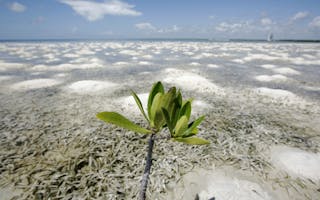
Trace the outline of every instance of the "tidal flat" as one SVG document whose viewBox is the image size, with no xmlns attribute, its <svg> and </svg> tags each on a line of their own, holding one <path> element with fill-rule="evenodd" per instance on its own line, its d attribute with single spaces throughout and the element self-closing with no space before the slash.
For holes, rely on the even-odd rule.
<svg viewBox="0 0 320 200">
<path fill-rule="evenodd" d="M 205 119 L 199 128 L 199 135 L 212 143 L 205 146 L 192 146 L 159 139 L 155 143 L 153 164 L 147 194 L 148 199 L 194 199 L 197 193 L 201 199 L 215 198 L 220 199 L 320 199 L 320 43 L 309 43 L 169 41 L 35 41 L 31 42 L 0 42 L 0 199 L 137 199 L 146 156 L 147 139 L 142 135 L 104 123 L 95 117 L 96 113 L 103 111 L 117 111 L 143 127 L 147 124 L 130 94 L 130 89 L 134 90 L 142 100 L 142 104 L 146 106 L 148 92 L 154 82 L 161 81 L 167 89 L 174 86 L 181 89 L 184 98 L 193 98 L 192 118 L 206 115 Z"/>
</svg>

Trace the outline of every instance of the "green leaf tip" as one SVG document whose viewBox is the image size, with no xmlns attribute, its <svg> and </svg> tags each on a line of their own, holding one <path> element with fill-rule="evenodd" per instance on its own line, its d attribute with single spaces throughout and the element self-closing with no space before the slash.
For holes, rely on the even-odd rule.
<svg viewBox="0 0 320 200">
<path fill-rule="evenodd" d="M 96 115 L 97 118 L 102 120 L 108 123 L 110 123 L 126 129 L 136 132 L 146 134 L 152 133 L 152 131 L 139 126 L 129 120 L 125 117 L 118 113 L 114 112 L 101 112 Z"/>
<path fill-rule="evenodd" d="M 164 88 L 161 82 L 159 81 L 153 85 L 151 90 L 149 94 L 148 101 L 147 109 L 148 111 L 148 115 L 150 119 L 151 113 L 151 108 L 153 101 L 154 97 L 159 93 L 163 94 L 164 92 Z"/>
<path fill-rule="evenodd" d="M 147 116 L 145 112 L 142 104 L 140 99 L 137 95 L 132 89 L 131 92 L 131 93 L 135 100 L 135 101 L 139 108 L 141 112 L 147 121 L 149 122 L 149 118 Z"/>
</svg>

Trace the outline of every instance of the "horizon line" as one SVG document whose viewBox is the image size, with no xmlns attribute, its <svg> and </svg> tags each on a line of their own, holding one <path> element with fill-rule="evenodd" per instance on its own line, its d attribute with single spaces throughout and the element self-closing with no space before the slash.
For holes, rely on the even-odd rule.
<svg viewBox="0 0 320 200">
<path fill-rule="evenodd" d="M 32 41 L 109 41 L 119 41 L 123 40 L 124 41 L 128 40 L 137 41 L 142 40 L 140 41 L 148 40 L 171 41 L 175 40 L 180 41 L 178 40 L 185 41 L 191 41 L 193 40 L 213 42 L 251 42 L 249 41 L 256 42 L 320 42 L 320 39 L 290 39 L 286 38 L 276 39 L 269 41 L 267 39 L 255 38 L 203 38 L 197 37 L 193 38 L 191 37 L 173 38 L 167 37 L 169 38 L 163 37 L 165 38 L 155 37 L 150 37 L 148 38 L 31 38 L 25 39 L 21 38 L 13 39 L 0 39 L 0 42 L 12 42 L 27 41 L 25 42 Z"/>
</svg>

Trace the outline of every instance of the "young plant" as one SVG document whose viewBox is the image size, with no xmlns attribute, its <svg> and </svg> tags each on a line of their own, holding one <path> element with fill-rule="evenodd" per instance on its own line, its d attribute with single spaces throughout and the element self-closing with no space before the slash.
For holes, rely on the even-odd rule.
<svg viewBox="0 0 320 200">
<path fill-rule="evenodd" d="M 134 91 L 131 91 L 134 98 L 142 114 L 147 121 L 149 125 L 147 129 L 137 125 L 118 113 L 114 112 L 102 112 L 97 114 L 97 118 L 109 123 L 111 123 L 132 131 L 144 134 L 150 134 L 145 168 L 141 183 L 140 199 L 144 200 L 146 196 L 146 192 L 152 161 L 152 157 L 153 147 L 155 139 L 155 135 L 160 132 L 163 128 L 168 127 L 170 134 L 170 139 L 174 141 L 181 142 L 188 144 L 199 145 L 209 144 L 209 141 L 194 136 L 198 133 L 198 126 L 204 118 L 203 116 L 189 123 L 191 112 L 191 100 L 183 100 L 180 90 L 177 91 L 175 87 L 170 88 L 166 93 L 161 82 L 157 82 L 153 86 L 149 94 L 146 114 L 140 99 Z"/>
</svg>

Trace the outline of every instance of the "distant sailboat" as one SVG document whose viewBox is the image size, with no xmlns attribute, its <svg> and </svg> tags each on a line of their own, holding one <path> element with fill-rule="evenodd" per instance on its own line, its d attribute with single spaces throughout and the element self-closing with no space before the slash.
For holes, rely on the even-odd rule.
<svg viewBox="0 0 320 200">
<path fill-rule="evenodd" d="M 273 33 L 269 33 L 267 40 L 269 42 L 273 41 L 274 40 L 273 35 Z"/>
</svg>

